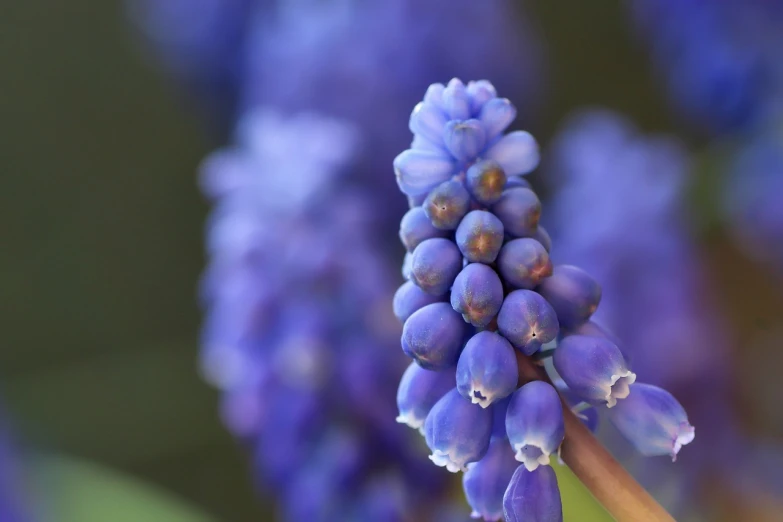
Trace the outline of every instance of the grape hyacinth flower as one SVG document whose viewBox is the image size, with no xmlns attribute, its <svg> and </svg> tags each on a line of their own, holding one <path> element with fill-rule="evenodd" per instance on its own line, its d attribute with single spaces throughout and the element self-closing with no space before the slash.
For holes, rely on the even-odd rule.
<svg viewBox="0 0 783 522">
<path fill-rule="evenodd" d="M 393 161 L 397 183 L 413 207 L 402 220 L 400 238 L 407 251 L 407 279 L 395 297 L 396 315 L 403 320 L 402 350 L 414 360 L 400 383 L 400 420 L 418 428 L 422 414 L 429 409 L 422 429 L 434 463 L 453 472 L 465 470 L 464 489 L 475 516 L 490 520 L 562 521 L 562 511 L 556 477 L 548 463 L 566 437 L 563 400 L 594 430 L 597 412 L 590 404 L 616 408 L 632 396 L 635 377 L 618 346 L 591 320 L 601 301 L 601 287 L 594 278 L 575 266 L 552 264 L 550 237 L 540 226 L 541 202 L 522 176 L 538 166 L 538 146 L 531 135 L 521 130 L 503 134 L 517 113 L 509 100 L 498 98 L 494 88 L 487 80 L 465 83 L 453 78 L 447 85 L 433 84 L 411 114 L 412 145 Z M 618 425 L 628 426 L 627 437 L 641 444 L 638 425 L 659 433 L 670 433 L 672 408 L 663 413 L 645 401 L 647 385 L 639 385 L 642 397 L 615 413 Z M 520 386 L 521 369 L 553 355 L 552 380 L 567 388 L 563 399 L 551 384 L 538 379 Z M 456 381 L 456 388 L 444 393 L 441 386 Z M 425 305 L 425 294 L 442 301 Z M 422 291 L 414 295 L 411 283 Z M 687 445 L 687 436 L 676 440 Z"/>
<path fill-rule="evenodd" d="M 673 105 L 688 121 L 713 134 L 737 133 L 752 129 L 778 110 L 783 99 L 783 71 L 778 52 L 783 42 L 783 10 L 778 2 L 735 0 L 712 2 L 635 0 L 628 3 L 631 19 L 650 51 L 653 64 L 666 86 Z"/>
<path fill-rule="evenodd" d="M 456 375 L 457 387 L 462 396 L 474 403 L 486 408 L 499 399 L 507 397 L 516 389 L 518 374 L 514 350 L 510 343 L 502 336 L 490 331 L 482 331 L 473 336 L 465 345 L 458 362 Z"/>
<path fill-rule="evenodd" d="M 401 378 L 397 394 L 397 406 L 400 413 L 396 420 L 416 429 L 422 428 L 426 418 L 432 408 L 445 394 L 453 389 L 455 385 L 454 375 L 449 372 L 441 372 L 426 370 L 416 363 L 411 363 Z"/>
<path fill-rule="evenodd" d="M 503 301 L 503 287 L 501 281 L 496 272 L 486 265 L 479 263 L 470 263 L 458 275 L 454 281 L 451 294 L 451 304 L 454 310 L 461 313 L 465 321 L 476 327 L 486 327 L 497 314 Z"/>
<path fill-rule="evenodd" d="M 449 75 L 499 77 L 502 88 L 525 95 L 520 111 L 527 116 L 533 114 L 545 75 L 540 59 L 540 46 L 534 25 L 527 23 L 524 8 L 509 0 L 478 2 L 474 0 L 451 0 L 446 8 L 442 0 L 402 0 L 338 1 L 294 0 L 280 3 L 274 8 L 250 18 L 244 57 L 244 81 L 240 88 L 241 108 L 246 110 L 271 103 L 289 111 L 313 110 L 357 124 L 365 138 L 361 156 L 356 158 L 354 173 L 382 204 L 375 208 L 385 226 L 392 226 L 404 204 L 384 198 L 394 187 L 394 178 L 373 174 L 384 172 L 398 151 L 407 145 L 406 123 L 411 105 L 434 77 Z M 465 34 L 481 34 L 482 38 L 466 38 Z"/>
<path fill-rule="evenodd" d="M 259 485 L 279 499 L 280 520 L 292 522 L 345 520 L 370 516 L 396 521 L 427 509 L 427 503 L 444 495 L 447 485 L 440 471 L 418 460 L 415 436 L 395 422 L 394 391 L 406 360 L 393 346 L 399 333 L 388 304 L 394 289 L 371 227 L 373 214 L 365 193 L 345 182 L 344 165 L 356 151 L 358 135 L 351 125 L 313 113 L 289 115 L 261 108 L 239 121 L 235 144 L 212 155 L 202 165 L 202 189 L 215 205 L 208 223 L 207 244 L 210 260 L 201 287 L 206 314 L 202 337 L 202 372 L 221 392 L 221 415 L 226 425 L 249 450 Z M 452 320 L 441 336 L 412 335 L 410 348 L 424 360 L 438 354 L 448 367 L 456 366 L 462 339 L 463 319 L 442 298 L 425 293 L 412 283 L 398 293 L 394 312 L 411 325 L 445 315 Z M 398 392 L 399 419 L 420 429 L 432 407 L 456 385 L 455 372 L 435 373 L 415 365 L 408 370 Z M 379 500 L 375 486 L 389 478 L 401 492 Z"/>
<path fill-rule="evenodd" d="M 564 435 L 564 425 L 562 407 L 558 393 L 552 385 L 539 381 L 533 381 L 519 388 L 511 397 L 506 415 L 506 431 L 510 442 L 516 453 L 515 458 L 522 463 L 528 471 L 533 471 L 541 465 L 549 465 L 550 456 L 561 445 Z"/>
<path fill-rule="evenodd" d="M 686 412 L 677 400 L 667 391 L 652 385 L 638 383 L 631 385 L 628 400 L 622 401 L 609 414 L 610 420 L 618 429 L 635 447 L 640 453 L 646 456 L 670 455 L 674 461 L 682 446 L 692 442 L 695 436 L 695 431 L 688 421 Z"/>
<path fill-rule="evenodd" d="M 581 111 L 570 118 L 555 140 L 549 157 L 553 181 L 558 184 L 548 207 L 547 224 L 555 240 L 555 254 L 565 262 L 583 268 L 603 287 L 601 303 L 590 322 L 569 330 L 567 334 L 604 337 L 618 346 L 638 380 L 665 388 L 684 403 L 693 424 L 700 427 L 700 447 L 682 455 L 683 464 L 671 467 L 664 459 L 640 459 L 631 447 L 622 448 L 611 441 L 623 438 L 619 433 L 605 433 L 605 440 L 624 464 L 654 495 L 658 493 L 675 516 L 682 514 L 682 506 L 692 505 L 700 476 L 710 481 L 715 475 L 714 454 L 742 455 L 747 444 L 736 434 L 737 420 L 730 404 L 728 341 L 733 338 L 709 285 L 709 270 L 704 269 L 703 256 L 687 222 L 688 157 L 683 146 L 673 137 L 641 134 L 627 118 L 607 110 Z M 735 459 L 724 461 L 727 478 L 735 474 Z M 747 169 L 742 171 L 743 182 L 752 176 Z M 623 403 L 624 399 L 606 413 L 611 413 Z M 581 218 L 591 215 L 589 222 Z"/>
<path fill-rule="evenodd" d="M 436 465 L 446 467 L 450 472 L 465 471 L 467 463 L 480 461 L 488 451 L 492 429 L 492 411 L 466 401 L 457 389 L 453 389 L 438 401 L 428 415 L 425 421 L 424 432 L 425 440 L 433 452 L 430 458 Z"/>
<path fill-rule="evenodd" d="M 555 474 L 551 467 L 543 466 L 531 471 L 527 470 L 524 466 L 519 466 L 512 477 L 503 499 L 504 514 L 506 522 L 525 522 L 529 521 L 542 522 L 562 522 L 563 518 L 560 494 Z"/>
<path fill-rule="evenodd" d="M 471 514 L 471 518 L 481 518 L 486 521 L 495 521 L 503 518 L 503 496 L 512 477 L 518 465 L 514 458 L 513 452 L 506 441 L 501 438 L 496 438 L 491 441 L 487 454 L 478 462 L 469 464 L 463 476 L 463 488 L 467 502 L 473 510 Z"/>
<path fill-rule="evenodd" d="M 636 375 L 628 369 L 622 354 L 617 346 L 606 338 L 574 335 L 565 337 L 559 344 L 553 358 L 556 370 L 568 387 L 575 393 L 588 401 L 604 404 L 609 408 L 614 407 L 618 401 L 629 396 L 630 390 L 629 386 L 636 381 Z"/>
</svg>

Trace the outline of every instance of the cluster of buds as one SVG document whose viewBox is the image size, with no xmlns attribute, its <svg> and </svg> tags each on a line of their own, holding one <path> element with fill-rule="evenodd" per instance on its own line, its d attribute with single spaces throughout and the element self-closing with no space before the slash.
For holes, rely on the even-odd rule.
<svg viewBox="0 0 783 522">
<path fill-rule="evenodd" d="M 407 251 L 402 272 L 406 280 L 394 297 L 394 314 L 403 322 L 402 349 L 414 361 L 403 375 L 398 392 L 399 421 L 421 431 L 432 453 L 429 459 L 453 472 L 464 471 L 464 490 L 476 517 L 492 520 L 562 520 L 562 511 L 556 477 L 549 464 L 565 437 L 563 404 L 575 409 L 588 426 L 594 427 L 598 409 L 607 411 L 611 421 L 643 455 L 676 455 L 682 446 L 693 440 L 694 432 L 682 407 L 666 390 L 637 382 L 614 336 L 591 319 L 601 300 L 601 287 L 595 279 L 576 266 L 552 264 L 550 237 L 539 223 L 542 203 L 523 177 L 539 164 L 537 141 L 524 130 L 503 134 L 517 114 L 509 99 L 499 98 L 489 81 L 463 83 L 456 78 L 446 85 L 433 84 L 409 118 L 414 142 L 394 162 L 398 186 L 408 196 L 411 208 L 401 220 L 400 237 Z M 551 355 L 550 381 L 530 381 L 519 388 L 518 360 L 529 357 L 539 363 Z M 562 396 L 551 382 L 560 384 Z"/>
</svg>

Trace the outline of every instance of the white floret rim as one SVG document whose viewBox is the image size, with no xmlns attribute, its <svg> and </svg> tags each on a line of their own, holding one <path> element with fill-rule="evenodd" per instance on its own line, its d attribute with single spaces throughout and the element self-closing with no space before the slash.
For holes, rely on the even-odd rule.
<svg viewBox="0 0 783 522">
<path fill-rule="evenodd" d="M 494 394 L 489 393 L 481 386 L 474 383 L 470 390 L 470 396 L 472 404 L 478 404 L 480 407 L 485 409 L 491 405 L 494 399 Z"/>
<path fill-rule="evenodd" d="M 607 408 L 611 408 L 615 406 L 618 399 L 624 399 L 628 397 L 630 393 L 630 385 L 636 381 L 636 374 L 629 370 L 612 375 L 608 386 L 608 389 L 604 398 Z"/>
<path fill-rule="evenodd" d="M 672 457 L 672 461 L 676 461 L 677 454 L 678 454 L 682 447 L 692 442 L 695 437 L 695 429 L 692 425 L 685 423 L 685 426 L 681 427 L 674 441 L 671 455 Z"/>
<path fill-rule="evenodd" d="M 428 457 L 434 464 L 440 467 L 445 467 L 450 472 L 455 473 L 459 471 L 466 471 L 467 469 L 465 463 L 461 464 L 452 459 L 451 455 L 447 452 L 439 450 L 434 450 L 432 454 Z"/>
<path fill-rule="evenodd" d="M 405 424 L 410 427 L 417 430 L 421 431 L 424 425 L 425 418 L 416 416 L 411 410 L 407 412 L 401 412 L 395 419 L 397 423 Z"/>
<path fill-rule="evenodd" d="M 542 444 L 538 441 L 526 440 L 513 445 L 513 449 L 515 450 L 515 459 L 523 464 L 528 471 L 534 471 L 541 465 L 549 465 L 551 452 L 544 449 Z M 533 459 L 523 451 L 527 447 L 536 449 L 541 453 Z"/>
</svg>

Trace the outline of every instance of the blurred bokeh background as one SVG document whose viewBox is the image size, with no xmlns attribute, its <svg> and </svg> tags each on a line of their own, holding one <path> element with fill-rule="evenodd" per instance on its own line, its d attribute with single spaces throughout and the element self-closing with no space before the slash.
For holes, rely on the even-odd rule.
<svg viewBox="0 0 783 522">
<path fill-rule="evenodd" d="M 233 125 L 244 108 L 267 104 L 283 110 L 318 109 L 321 97 L 330 116 L 353 118 L 369 143 L 351 173 L 385 211 L 376 228 L 381 250 L 396 264 L 401 257 L 394 224 L 407 206 L 402 195 L 393 192 L 392 158 L 408 141 L 407 112 L 387 116 L 384 106 L 412 108 L 430 82 L 446 81 L 460 70 L 493 71 L 500 93 L 521 107 L 517 125 L 535 134 L 546 154 L 533 182 L 546 204 L 558 205 L 569 165 L 593 162 L 617 176 L 635 177 L 614 163 L 630 146 L 599 153 L 589 141 L 569 149 L 563 126 L 580 126 L 572 112 L 596 106 L 618 112 L 628 121 L 595 122 L 593 137 L 615 124 L 633 134 L 675 136 L 679 158 L 659 167 L 684 171 L 665 214 L 613 231 L 589 244 L 563 240 L 562 256 L 606 270 L 604 285 L 641 301 L 636 317 L 606 317 L 624 326 L 650 322 L 642 334 L 630 327 L 647 349 L 666 312 L 686 318 L 687 326 L 673 325 L 660 358 L 641 356 L 648 380 L 667 385 L 699 421 L 711 430 L 732 435 L 705 445 L 699 458 L 732 465 L 725 475 L 704 476 L 685 501 L 702 507 L 684 510 L 695 520 L 781 520 L 783 420 L 779 375 L 783 367 L 783 203 L 782 119 L 776 119 L 781 71 L 763 67 L 783 39 L 783 19 L 776 2 L 751 1 L 742 23 L 764 23 L 764 38 L 726 28 L 712 19 L 743 11 L 743 2 L 723 2 L 726 12 L 708 16 L 670 1 L 632 3 L 530 0 L 510 3 L 520 20 L 496 46 L 517 45 L 504 55 L 490 44 L 470 59 L 470 46 L 484 37 L 456 12 L 440 17 L 445 1 L 405 2 L 400 19 L 431 18 L 412 43 L 364 29 L 368 21 L 346 15 L 335 30 L 346 40 L 326 47 L 317 27 L 352 2 L 225 1 L 222 7 L 240 13 L 212 36 L 210 23 L 221 18 L 215 2 L 160 1 L 96 2 L 8 2 L 0 19 L 0 132 L 1 312 L 0 386 L 6 431 L 12 432 L 22 474 L 32 485 L 31 505 L 58 490 L 58 512 L 85 522 L 83 495 L 62 485 L 82 483 L 93 493 L 112 483 L 132 497 L 126 520 L 190 520 L 187 514 L 152 515 L 144 511 L 151 495 L 167 495 L 218 521 L 272 520 L 273 501 L 255 488 L 248 458 L 220 421 L 217 394 L 201 377 L 197 360 L 202 315 L 196 293 L 205 264 L 204 227 L 210 206 L 198 189 L 198 166 L 210 152 L 230 142 Z M 612 178 L 579 190 L 584 197 L 618 207 L 619 221 L 643 207 L 670 176 L 655 177 L 664 154 L 652 150 L 637 184 L 622 185 L 631 198 L 613 194 Z M 361 93 L 345 88 L 351 81 L 328 83 L 333 71 L 357 47 L 371 50 L 356 60 L 372 74 L 394 73 Z M 690 49 L 672 20 L 689 16 L 703 36 L 705 49 Z M 687 307 L 676 303 L 678 293 L 650 296 L 640 283 L 652 269 L 656 286 L 698 295 Z M 742 41 L 741 49 L 764 49 L 750 57 L 722 50 L 727 41 Z M 174 45 L 190 33 L 204 39 L 181 55 Z M 419 48 L 433 51 L 426 61 L 409 66 L 407 57 Z M 552 211 L 553 230 L 567 228 L 570 214 Z M 243 63 L 259 63 L 243 75 L 227 56 Z M 197 70 L 212 60 L 226 68 L 218 72 Z M 644 240 L 652 221 L 663 238 Z M 698 452 L 699 436 L 677 465 L 688 466 L 688 451 Z M 372 92 L 379 92 L 378 115 L 372 114 Z M 448 47 L 457 34 L 467 41 L 463 47 Z M 451 32 L 452 40 L 435 38 L 437 31 Z M 122 485 L 141 481 L 149 491 Z M 332 53 L 320 57 L 313 49 L 325 47 Z M 373 38 L 385 39 L 373 54 Z M 633 169 L 632 159 L 617 164 Z"/>
</svg>

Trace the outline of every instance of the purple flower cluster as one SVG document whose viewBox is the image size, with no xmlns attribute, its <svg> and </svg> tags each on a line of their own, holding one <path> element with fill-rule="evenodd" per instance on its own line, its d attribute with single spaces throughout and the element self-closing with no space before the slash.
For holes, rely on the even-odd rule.
<svg viewBox="0 0 783 522">
<path fill-rule="evenodd" d="M 769 116 L 770 110 L 779 110 L 783 88 L 783 67 L 779 58 L 779 51 L 783 42 L 783 8 L 779 2 L 763 0 L 635 0 L 630 3 L 632 19 L 650 49 L 654 65 L 661 74 L 678 111 L 704 128 L 717 133 L 739 130 L 753 125 Z"/>
<path fill-rule="evenodd" d="M 379 195 L 394 189 L 392 179 L 371 173 L 381 173 L 409 138 L 403 130 L 407 113 L 433 77 L 467 76 L 500 78 L 500 86 L 528 101 L 523 110 L 531 115 L 542 76 L 539 45 L 534 32 L 510 1 L 440 0 L 227 0 L 199 0 L 194 4 L 181 0 L 126 0 L 144 16 L 136 16 L 146 36 L 156 45 L 169 68 L 190 79 L 190 85 L 203 91 L 201 76 L 207 76 L 209 86 L 218 84 L 211 102 L 224 107 L 230 117 L 270 105 L 286 113 L 312 111 L 351 122 L 359 127 L 365 138 L 361 152 L 353 157 L 354 177 Z M 402 206 L 387 204 L 376 210 L 386 213 L 386 223 L 391 229 Z M 481 38 L 465 37 L 480 34 Z"/>
<path fill-rule="evenodd" d="M 447 85 L 433 84 L 411 114 L 409 126 L 414 136 L 411 147 L 396 157 L 394 165 L 398 186 L 409 198 L 411 208 L 401 221 L 400 237 L 407 251 L 402 273 L 407 279 L 393 299 L 396 316 L 404 323 L 401 341 L 403 351 L 414 360 L 401 380 L 398 393 L 399 421 L 421 431 L 432 453 L 429 459 L 452 472 L 464 471 L 464 487 L 475 516 L 490 520 L 563 520 L 557 482 L 548 463 L 565 437 L 561 397 L 551 384 L 532 381 L 518 388 L 517 358 L 532 356 L 545 359 L 553 350 L 553 367 L 571 397 L 578 397 L 579 409 L 597 406 L 610 411 L 610 419 L 643 455 L 677 455 L 682 445 L 693 441 L 694 432 L 681 405 L 667 392 L 655 386 L 638 384 L 613 336 L 590 321 L 601 300 L 601 287 L 589 274 L 572 265 L 552 265 L 549 236 L 539 224 L 542 204 L 522 176 L 537 168 L 539 157 L 537 142 L 525 131 L 504 132 L 517 115 L 510 101 L 499 96 L 487 80 L 465 83 L 453 78 Z"/>
<path fill-rule="evenodd" d="M 668 137 L 642 135 L 626 119 L 609 111 L 591 110 L 571 117 L 555 140 L 550 159 L 551 177 L 559 185 L 550 202 L 549 224 L 556 242 L 557 256 L 588 269 L 603 286 L 605 298 L 593 319 L 608 327 L 620 340 L 624 353 L 641 379 L 660 385 L 687 399 L 688 412 L 701 429 L 700 445 L 687 455 L 688 465 L 664 470 L 662 464 L 627 457 L 623 459 L 654 494 L 668 489 L 680 492 L 675 498 L 661 499 L 672 512 L 678 512 L 678 503 L 692 503 L 693 475 L 715 471 L 711 466 L 716 454 L 741 455 L 741 446 L 735 438 L 736 420 L 728 407 L 728 331 L 713 298 L 699 252 L 687 225 L 687 216 L 683 214 L 688 165 L 686 153 L 678 142 Z M 623 434 L 632 427 L 628 420 L 616 416 L 643 399 L 635 392 L 646 385 L 633 384 L 631 396 L 611 411 L 610 418 Z M 658 450 L 655 440 L 638 441 L 637 447 L 644 455 Z M 671 401 L 659 403 L 661 408 L 678 408 Z M 726 458 L 726 469 L 736 465 L 735 458 Z"/>
<path fill-rule="evenodd" d="M 390 346 L 399 331 L 387 306 L 391 295 L 388 272 L 373 243 L 372 225 L 373 211 L 365 194 L 352 189 L 343 176 L 344 164 L 355 151 L 358 135 L 351 125 L 311 113 L 285 117 L 269 109 L 249 113 L 239 122 L 235 145 L 209 156 L 202 168 L 202 188 L 215 205 L 208 227 L 209 265 L 201 287 L 207 314 L 203 337 L 202 368 L 206 378 L 222 391 L 221 413 L 227 427 L 250 449 L 261 485 L 277 497 L 283 521 L 401 521 L 411 512 L 423 512 L 443 494 L 448 476 L 418 462 L 415 440 L 395 423 L 394 389 L 405 359 Z"/>
</svg>

